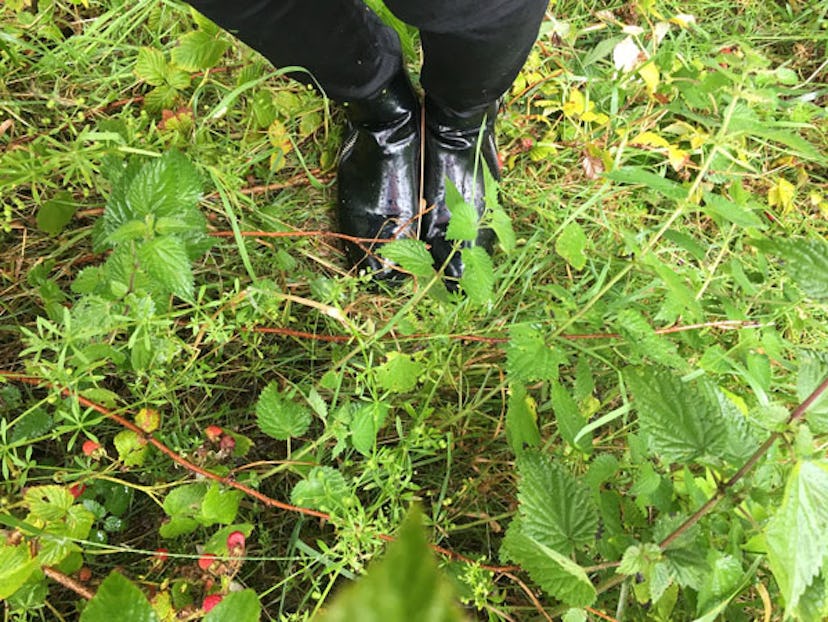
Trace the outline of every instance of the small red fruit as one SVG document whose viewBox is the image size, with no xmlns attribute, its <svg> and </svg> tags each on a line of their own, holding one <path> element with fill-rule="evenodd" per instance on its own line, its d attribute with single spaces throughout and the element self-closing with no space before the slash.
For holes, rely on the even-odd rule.
<svg viewBox="0 0 828 622">
<path fill-rule="evenodd" d="M 78 578 L 80 582 L 85 583 L 89 581 L 92 576 L 92 572 L 90 568 L 83 566 L 78 572 Z"/>
<path fill-rule="evenodd" d="M 81 483 L 70 486 L 69 491 L 73 498 L 78 499 L 82 495 L 86 488 L 86 485 Z"/>
<path fill-rule="evenodd" d="M 203 601 L 202 608 L 204 612 L 208 612 L 221 602 L 223 597 L 219 594 L 212 594 L 205 597 Z"/>
<path fill-rule="evenodd" d="M 223 430 L 220 426 L 213 425 L 205 427 L 204 432 L 208 439 L 212 442 L 217 442 L 223 434 Z"/>
<path fill-rule="evenodd" d="M 163 563 L 168 559 L 168 554 L 169 552 L 167 548 L 157 548 L 155 551 L 154 557 Z"/>
<path fill-rule="evenodd" d="M 237 549 L 243 551 L 245 547 L 245 537 L 243 533 L 239 531 L 234 531 L 228 535 L 227 542 L 227 546 L 230 551 L 233 552 Z"/>
<path fill-rule="evenodd" d="M 209 569 L 217 557 L 211 553 L 204 553 L 199 557 L 198 561 L 198 565 L 201 570 L 205 571 Z"/>
<path fill-rule="evenodd" d="M 100 448 L 100 444 L 88 438 L 82 445 L 82 451 L 85 456 L 91 456 Z"/>
<path fill-rule="evenodd" d="M 235 447 L 236 443 L 235 438 L 229 435 L 225 434 L 225 435 L 221 437 L 220 444 L 220 449 L 225 451 L 232 452 Z"/>
</svg>

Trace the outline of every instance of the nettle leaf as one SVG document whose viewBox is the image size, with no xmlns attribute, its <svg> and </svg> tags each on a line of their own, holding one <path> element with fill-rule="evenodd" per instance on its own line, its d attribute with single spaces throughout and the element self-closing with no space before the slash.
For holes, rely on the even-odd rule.
<svg viewBox="0 0 828 622">
<path fill-rule="evenodd" d="M 445 237 L 448 240 L 471 241 L 477 239 L 478 222 L 479 218 L 476 207 L 465 201 L 457 188 L 452 181 L 446 178 L 445 182 L 446 188 L 446 205 L 451 215 Z"/>
<path fill-rule="evenodd" d="M 513 380 L 529 382 L 540 380 L 549 380 L 558 376 L 558 367 L 566 362 L 566 357 L 559 351 L 548 346 L 540 329 L 529 324 L 517 324 L 510 329 L 509 341 L 506 347 L 507 361 L 507 371 Z"/>
<path fill-rule="evenodd" d="M 416 386 L 419 377 L 423 370 L 423 365 L 408 354 L 392 351 L 387 354 L 387 361 L 375 369 L 378 384 L 384 389 L 396 393 L 402 393 L 410 391 Z"/>
<path fill-rule="evenodd" d="M 159 50 L 153 48 L 144 47 L 139 50 L 134 71 L 137 77 L 154 86 L 159 86 L 164 84 L 166 76 L 168 72 L 168 65 L 163 53 Z"/>
<path fill-rule="evenodd" d="M 138 247 L 138 258 L 141 266 L 149 276 L 156 280 L 168 291 L 185 300 L 192 300 L 194 292 L 194 278 L 191 265 L 184 242 L 176 236 L 161 236 L 145 242 Z"/>
<path fill-rule="evenodd" d="M 516 461 L 520 480 L 518 486 L 518 498 L 520 502 L 518 513 L 523 531 L 547 546 L 568 555 L 578 547 L 594 542 L 598 524 L 598 512 L 588 488 L 579 482 L 563 467 L 553 462 L 539 451 L 531 450 L 523 453 Z"/>
<path fill-rule="evenodd" d="M 336 512 L 344 509 L 352 494 L 341 472 L 331 467 L 313 467 L 304 480 L 298 482 L 291 493 L 291 502 L 298 506 L 314 509 L 325 512 Z"/>
<path fill-rule="evenodd" d="M 768 561 L 786 604 L 786 618 L 797 605 L 804 592 L 819 574 L 828 555 L 828 460 L 799 461 L 791 471 L 780 508 L 769 522 L 765 533 L 768 555 Z"/>
<path fill-rule="evenodd" d="M 686 367 L 686 363 L 678 353 L 675 345 L 666 338 L 657 334 L 642 314 L 634 309 L 628 308 L 620 311 L 617 316 L 618 327 L 620 332 L 631 349 L 637 354 L 639 359 L 648 358 L 652 361 L 667 366 L 680 368 Z"/>
<path fill-rule="evenodd" d="M 537 423 L 537 414 L 535 400 L 527 394 L 525 387 L 522 383 L 517 382 L 510 385 L 510 393 L 505 425 L 507 439 L 515 455 L 521 455 L 527 448 L 540 446 L 541 438 Z"/>
<path fill-rule="evenodd" d="M 551 380 L 551 402 L 558 425 L 558 429 L 563 439 L 571 446 L 585 453 L 592 453 L 591 435 L 585 434 L 575 443 L 576 436 L 588 421 L 581 414 L 577 404 L 567 390 L 556 380 Z"/>
<path fill-rule="evenodd" d="M 261 605 L 255 591 L 251 589 L 247 589 L 235 592 L 231 592 L 223 597 L 221 601 L 203 618 L 203 622 L 225 622 L 231 620 L 234 622 L 258 622 L 261 615 Z"/>
<path fill-rule="evenodd" d="M 433 260 L 426 247 L 425 243 L 419 240 L 407 239 L 400 239 L 383 245 L 378 252 L 382 257 L 391 261 L 398 265 L 404 270 L 419 278 L 429 278 L 434 275 Z"/>
<path fill-rule="evenodd" d="M 286 440 L 290 438 L 300 436 L 306 432 L 311 422 L 311 413 L 308 407 L 295 401 L 289 396 L 284 395 L 276 382 L 270 382 L 261 393 L 255 407 L 258 424 L 262 431 L 269 436 L 278 440 Z"/>
<path fill-rule="evenodd" d="M 500 244 L 505 252 L 510 253 L 516 248 L 517 242 L 511 219 L 507 213 L 501 207 L 490 212 L 488 219 L 488 223 L 490 227 L 495 233 Z"/>
<path fill-rule="evenodd" d="M 583 269 L 586 265 L 587 258 L 585 252 L 587 241 L 586 235 L 579 223 L 572 221 L 562 231 L 555 243 L 555 251 L 573 267 L 577 270 Z"/>
<path fill-rule="evenodd" d="M 500 552 L 502 560 L 519 564 L 544 591 L 572 607 L 585 607 L 591 605 L 597 597 L 595 589 L 583 569 L 564 555 L 550 548 L 537 539 L 525 534 L 518 520 L 514 520 L 507 530 Z"/>
<path fill-rule="evenodd" d="M 653 367 L 641 368 L 632 368 L 623 375 L 635 399 L 635 406 L 638 412 L 641 429 L 648 441 L 650 451 L 658 455 L 666 462 L 690 462 L 703 456 L 719 456 L 725 450 L 728 433 L 726 422 L 722 417 L 715 389 L 710 382 L 704 381 L 689 384 L 667 371 Z"/>
<path fill-rule="evenodd" d="M 313 618 L 313 622 L 393 622 L 403 620 L 421 620 L 427 622 L 460 622 L 465 619 L 455 600 L 452 584 L 440 571 L 426 540 L 420 511 L 414 508 L 409 513 L 383 558 L 369 567 L 366 575 L 336 595 L 329 607 Z"/>
<path fill-rule="evenodd" d="M 808 398 L 811 394 L 828 376 L 828 354 L 816 351 L 802 351 L 799 357 L 799 372 L 797 378 L 797 396 L 801 403 Z M 828 391 L 811 404 L 806 411 L 807 423 L 815 433 L 828 433 Z"/>
<path fill-rule="evenodd" d="M 492 298 L 494 283 L 494 270 L 491 258 L 483 247 L 477 246 L 469 248 L 463 248 L 461 252 L 465 268 L 460 280 L 460 284 L 471 303 L 480 305 L 489 302 Z"/>
<path fill-rule="evenodd" d="M 805 295 L 820 302 L 828 301 L 828 241 L 824 239 L 789 239 L 782 237 L 771 239 L 753 241 L 755 246 L 764 252 L 778 256 L 783 260 L 785 270 Z"/>
<path fill-rule="evenodd" d="M 144 595 L 139 588 L 118 572 L 112 572 L 102 583 L 91 600 L 87 604 L 80 616 L 80 622 L 110 622 L 114 620 L 122 620 L 132 622 L 157 622 L 158 618 Z"/>
<path fill-rule="evenodd" d="M 172 61 L 181 68 L 188 71 L 198 71 L 210 69 L 215 66 L 228 48 L 230 44 L 215 34 L 206 32 L 202 30 L 197 30 L 184 35 L 178 40 L 178 44 L 171 52 Z"/>
<path fill-rule="evenodd" d="M 125 196 L 131 218 L 141 218 L 151 213 L 156 217 L 181 217 L 182 212 L 195 209 L 202 193 L 202 182 L 197 170 L 187 157 L 174 150 L 144 164 L 131 180 Z"/>
</svg>

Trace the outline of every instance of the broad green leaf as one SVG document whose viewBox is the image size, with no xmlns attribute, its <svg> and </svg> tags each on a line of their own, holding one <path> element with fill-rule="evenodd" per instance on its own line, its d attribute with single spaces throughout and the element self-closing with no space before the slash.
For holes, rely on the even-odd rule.
<svg viewBox="0 0 828 622">
<path fill-rule="evenodd" d="M 728 431 L 725 421 L 722 417 L 715 390 L 709 381 L 699 381 L 693 384 L 686 383 L 671 373 L 655 367 L 642 368 L 631 368 L 624 375 L 635 399 L 634 405 L 638 412 L 641 430 L 648 441 L 650 451 L 658 455 L 666 462 L 690 462 L 704 456 L 718 456 L 725 450 Z"/>
<path fill-rule="evenodd" d="M 555 251 L 573 267 L 577 270 L 581 270 L 585 267 L 587 259 L 585 252 L 587 241 L 586 235 L 578 222 L 572 221 L 562 231 L 555 243 Z"/>
<path fill-rule="evenodd" d="M 376 439 L 377 434 L 384 424 L 388 413 L 388 407 L 386 404 L 374 403 L 368 403 L 360 406 L 354 413 L 350 424 L 351 440 L 353 447 L 362 454 L 367 456 L 372 453 Z"/>
<path fill-rule="evenodd" d="M 352 494 L 341 472 L 331 467 L 314 467 L 308 474 L 306 478 L 296 484 L 291 494 L 291 502 L 296 505 L 326 512 L 335 512 L 344 509 Z"/>
<path fill-rule="evenodd" d="M 423 370 L 423 365 L 419 362 L 414 360 L 412 356 L 401 352 L 392 351 L 387 354 L 387 361 L 375 369 L 378 384 L 385 390 L 395 393 L 404 393 L 410 391 L 416 386 L 419 377 Z"/>
<path fill-rule="evenodd" d="M 500 208 L 491 212 L 489 218 L 489 225 L 494 232 L 500 244 L 507 253 L 512 252 L 516 247 L 517 242 L 511 219 L 504 209 Z"/>
<path fill-rule="evenodd" d="M 589 490 L 579 482 L 562 466 L 552 461 L 538 451 L 533 450 L 524 452 L 516 461 L 520 480 L 518 486 L 518 498 L 520 502 L 518 512 L 523 532 L 550 547 L 569 556 L 576 548 L 595 541 L 598 524 L 598 512 Z"/>
<path fill-rule="evenodd" d="M 584 570 L 569 558 L 536 539 L 524 533 L 519 520 L 514 520 L 509 526 L 501 548 L 501 558 L 505 561 L 511 561 L 519 564 L 544 591 L 572 607 L 585 607 L 590 605 L 596 600 L 596 592 Z"/>
<path fill-rule="evenodd" d="M 130 218 L 142 218 L 149 214 L 157 217 L 182 217 L 185 212 L 195 209 L 202 192 L 202 182 L 197 170 L 187 157 L 177 151 L 169 151 L 162 156 L 145 163 L 130 181 L 125 196 Z"/>
<path fill-rule="evenodd" d="M 221 528 L 212 535 L 204 545 L 204 552 L 211 553 L 216 555 L 223 556 L 228 554 L 227 539 L 230 534 L 236 531 L 240 532 L 247 538 L 249 538 L 254 528 L 253 524 L 245 523 L 239 524 L 231 524 Z"/>
<path fill-rule="evenodd" d="M 32 518 L 38 519 L 48 523 L 63 519 L 74 502 L 74 498 L 66 487 L 54 485 L 34 487 L 27 489 L 24 494 L 24 503 L 29 510 Z"/>
<path fill-rule="evenodd" d="M 540 445 L 541 439 L 537 421 L 536 403 L 532 397 L 528 395 L 523 383 L 515 382 L 510 385 L 510 393 L 505 425 L 507 440 L 514 453 L 519 456 L 528 448 L 535 448 Z"/>
<path fill-rule="evenodd" d="M 828 555 L 828 460 L 797 462 L 789 476 L 781 506 L 769 522 L 765 532 L 768 554 L 768 562 L 785 601 L 786 617 L 795 608 L 806 589 L 820 572 Z"/>
<path fill-rule="evenodd" d="M 793 618 L 799 622 L 824 622 L 828 617 L 828 574 L 824 571 L 818 576 L 814 580 L 803 593 L 793 613 Z"/>
<path fill-rule="evenodd" d="M 39 566 L 39 562 L 31 557 L 28 544 L 24 542 L 16 546 L 0 545 L 0 599 L 6 599 L 18 590 Z"/>
<path fill-rule="evenodd" d="M 145 461 L 149 447 L 146 441 L 142 439 L 134 432 L 130 430 L 123 430 L 114 437 L 113 442 L 118 452 L 119 459 L 123 462 L 125 466 L 141 466 Z"/>
<path fill-rule="evenodd" d="M 634 308 L 625 308 L 618 313 L 617 319 L 619 331 L 632 351 L 638 355 L 635 362 L 639 362 L 643 357 L 662 365 L 678 368 L 686 367 L 685 361 L 678 353 L 675 345 L 667 338 L 657 334 L 643 315 Z"/>
<path fill-rule="evenodd" d="M 220 603 L 213 608 L 203 619 L 204 622 L 256 622 L 260 619 L 261 613 L 261 605 L 255 592 L 251 589 L 246 589 L 235 592 L 231 592 L 223 597 Z"/>
<path fill-rule="evenodd" d="M 587 434 L 582 436 L 576 444 L 575 439 L 579 432 L 587 422 L 580 412 L 577 404 L 567 391 L 558 381 L 553 379 L 551 383 L 551 401 L 556 420 L 558 424 L 558 430 L 565 441 L 571 446 L 585 453 L 592 453 L 591 435 Z"/>
<path fill-rule="evenodd" d="M 802 351 L 799 357 L 799 369 L 796 390 L 799 401 L 804 402 L 812 393 L 828 376 L 828 353 L 816 351 Z M 810 405 L 806 411 L 806 418 L 809 425 L 815 433 L 828 433 L 828 391 L 826 391 Z"/>
<path fill-rule="evenodd" d="M 82 612 L 80 618 L 80 622 L 111 622 L 115 620 L 126 622 L 157 622 L 158 618 L 144 595 L 138 587 L 116 571 L 111 573 L 103 582 L 97 590 L 94 597 L 90 600 Z"/>
<path fill-rule="evenodd" d="M 429 278 L 434 275 L 433 260 L 423 241 L 410 239 L 401 239 L 382 245 L 379 251 L 380 256 L 393 262 L 416 277 Z"/>
<path fill-rule="evenodd" d="M 179 238 L 172 236 L 161 236 L 143 243 L 138 248 L 138 258 L 142 267 L 152 278 L 156 280 L 169 292 L 185 300 L 192 300 L 194 288 L 194 279 L 190 262 L 184 243 Z"/>
<path fill-rule="evenodd" d="M 739 560 L 732 556 L 716 551 L 710 551 L 710 569 L 703 581 L 698 595 L 697 608 L 697 613 L 700 614 L 732 592 L 742 580 L 744 571 Z"/>
<path fill-rule="evenodd" d="M 164 539 L 172 538 L 191 533 L 197 529 L 202 525 L 195 518 L 183 516 L 175 515 L 165 522 L 159 527 L 159 535 Z"/>
<path fill-rule="evenodd" d="M 451 215 L 445 236 L 447 240 L 471 241 L 476 239 L 479 219 L 475 206 L 467 203 L 451 180 L 446 177 L 446 205 Z"/>
<path fill-rule="evenodd" d="M 210 487 L 203 498 L 199 520 L 203 525 L 208 526 L 216 523 L 229 524 L 233 522 L 236 518 L 240 501 L 244 494 L 242 491 L 219 486 L 219 484 L 214 482 Z"/>
<path fill-rule="evenodd" d="M 164 499 L 162 506 L 165 512 L 169 516 L 185 516 L 194 517 L 200 512 L 200 508 L 204 497 L 207 491 L 207 483 L 195 483 L 178 486 L 169 492 Z"/>
<path fill-rule="evenodd" d="M 313 618 L 314 622 L 387 622 L 407 621 L 436 622 L 461 622 L 464 618 L 454 599 L 451 583 L 439 570 L 431 552 L 421 525 L 422 519 L 419 510 L 412 510 L 401 527 L 395 541 L 390 544 L 383 558 L 370 566 L 366 575 L 337 594 L 330 605 Z"/>
<path fill-rule="evenodd" d="M 308 407 L 295 401 L 281 392 L 276 382 L 270 382 L 261 393 L 255 407 L 259 427 L 267 435 L 278 440 L 286 440 L 290 438 L 300 436 L 306 432 L 311 422 L 311 414 Z"/>
<path fill-rule="evenodd" d="M 491 258 L 484 248 L 480 246 L 468 248 L 463 248 L 461 252 L 463 262 L 465 267 L 459 283 L 471 303 L 479 305 L 485 304 L 491 300 L 494 286 L 494 270 Z"/>
<path fill-rule="evenodd" d="M 650 543 L 646 543 L 642 545 L 631 545 L 625 550 L 621 561 L 617 571 L 620 574 L 630 575 L 641 574 L 648 575 L 652 569 L 662 558 L 662 552 L 657 544 Z"/>
<path fill-rule="evenodd" d="M 741 227 L 753 227 L 759 229 L 766 229 L 765 222 L 751 210 L 712 192 L 704 192 L 704 211 L 708 213 L 726 220 Z"/>
<path fill-rule="evenodd" d="M 615 182 L 630 184 L 643 185 L 657 192 L 670 199 L 677 201 L 683 200 L 687 198 L 687 191 L 678 184 L 641 168 L 629 167 L 622 167 L 605 173 L 605 177 Z"/>
<path fill-rule="evenodd" d="M 518 324 L 511 327 L 509 335 L 509 341 L 506 347 L 507 359 L 507 371 L 512 380 L 529 382 L 539 380 L 547 380 L 558 376 L 558 367 L 566 362 L 566 357 L 559 351 L 548 346 L 540 329 L 528 324 Z"/>
<path fill-rule="evenodd" d="M 166 59 L 161 51 L 153 48 L 144 47 L 139 50 L 134 72 L 137 76 L 149 84 L 157 87 L 161 85 L 165 82 L 165 78 L 169 70 Z"/>
<path fill-rule="evenodd" d="M 785 270 L 806 296 L 810 297 L 820 302 L 828 301 L 828 240 L 816 238 L 810 239 L 777 237 L 773 239 L 758 240 L 753 242 L 755 246 L 764 252 L 778 256 L 783 260 Z"/>
<path fill-rule="evenodd" d="M 36 223 L 39 229 L 51 235 L 58 235 L 66 226 L 71 220 L 78 206 L 69 192 L 61 191 L 56 194 L 53 198 L 46 201 L 42 204 L 37 213 L 36 219 Z"/>
<path fill-rule="evenodd" d="M 178 45 L 171 51 L 171 58 L 174 63 L 183 69 L 189 71 L 198 71 L 210 69 L 216 65 L 223 54 L 229 47 L 229 43 L 215 34 L 208 33 L 202 30 L 197 30 L 186 34 L 179 38 Z"/>
</svg>

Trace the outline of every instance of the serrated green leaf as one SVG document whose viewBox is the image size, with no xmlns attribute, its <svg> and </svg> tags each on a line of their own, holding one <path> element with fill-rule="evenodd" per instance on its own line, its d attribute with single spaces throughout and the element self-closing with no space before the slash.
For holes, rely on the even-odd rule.
<svg viewBox="0 0 828 622">
<path fill-rule="evenodd" d="M 184 35 L 178 40 L 178 45 L 171 51 L 171 58 L 174 63 L 183 69 L 189 71 L 200 71 L 210 69 L 214 67 L 229 47 L 229 43 L 222 38 L 220 34 L 212 34 L 199 29 Z"/>
<path fill-rule="evenodd" d="M 236 592 L 231 592 L 223 597 L 221 601 L 203 618 L 203 622 L 256 622 L 260 619 L 261 613 L 261 605 L 255 592 L 251 589 L 247 589 Z"/>
<path fill-rule="evenodd" d="M 427 622 L 461 622 L 464 618 L 454 599 L 451 584 L 440 572 L 430 550 L 421 525 L 421 516 L 419 510 L 412 510 L 401 527 L 394 542 L 389 547 L 383 558 L 370 566 L 366 575 L 336 595 L 330 606 L 313 618 L 313 622 L 393 622 L 407 620 Z"/>
<path fill-rule="evenodd" d="M 783 260 L 785 270 L 805 295 L 820 302 L 828 301 L 828 240 L 815 238 L 811 239 L 790 239 L 780 237 L 772 239 L 753 241 L 755 246 L 764 252 L 778 256 Z"/>
<path fill-rule="evenodd" d="M 141 266 L 152 278 L 156 280 L 169 292 L 185 300 L 192 300 L 194 289 L 194 279 L 190 262 L 184 243 L 179 238 L 172 236 L 164 236 L 155 238 L 141 244 L 138 248 L 138 258 Z"/>
<path fill-rule="evenodd" d="M 590 605 L 596 600 L 596 592 L 584 570 L 573 561 L 534 538 L 525 534 L 521 528 L 520 521 L 516 520 L 510 524 L 501 547 L 501 558 L 505 561 L 511 561 L 519 564 L 544 591 L 572 607 L 585 607 Z"/>
<path fill-rule="evenodd" d="M 591 434 L 584 435 L 575 443 L 576 437 L 587 421 L 581 414 L 577 404 L 562 385 L 556 380 L 552 380 L 550 396 L 555 417 L 558 423 L 558 429 L 563 439 L 571 446 L 585 453 L 592 453 Z"/>
<path fill-rule="evenodd" d="M 392 351 L 387 354 L 387 361 L 375 369 L 376 376 L 379 386 L 386 390 L 396 393 L 402 393 L 410 391 L 416 386 L 419 377 L 423 370 L 423 364 L 414 360 L 412 356 L 401 352 Z"/>
<path fill-rule="evenodd" d="M 166 109 L 174 108 L 179 95 L 178 90 L 167 84 L 162 84 L 150 90 L 144 97 L 144 104 L 147 109 L 153 111 L 160 111 Z"/>
<path fill-rule="evenodd" d="M 17 421 L 12 428 L 8 441 L 13 444 L 23 440 L 32 440 L 47 433 L 53 427 L 53 419 L 47 412 L 38 408 L 28 412 Z"/>
<path fill-rule="evenodd" d="M 332 467 L 313 467 L 304 480 L 298 482 L 291 493 L 291 502 L 296 505 L 326 512 L 334 512 L 342 510 L 352 495 L 342 473 Z"/>
<path fill-rule="evenodd" d="M 137 77 L 156 87 L 164 84 L 166 76 L 169 70 L 167 62 L 162 52 L 153 48 L 144 47 L 139 50 L 134 71 Z"/>
<path fill-rule="evenodd" d="M 445 182 L 446 186 L 446 205 L 451 215 L 445 238 L 454 241 L 474 241 L 477 237 L 478 222 L 479 218 L 476 207 L 466 202 L 452 181 L 446 178 Z"/>
<path fill-rule="evenodd" d="M 36 223 L 39 229 L 51 235 L 58 235 L 66 226 L 71 220 L 78 206 L 70 193 L 65 191 L 60 191 L 53 198 L 46 201 L 40 207 L 37 213 L 36 219 Z"/>
<path fill-rule="evenodd" d="M 0 545 L 0 599 L 6 599 L 18 590 L 39 566 L 39 562 L 31 558 L 28 544 L 24 542 L 14 546 Z"/>
<path fill-rule="evenodd" d="M 118 452 L 119 459 L 123 462 L 125 466 L 141 466 L 145 461 L 149 447 L 147 443 L 143 440 L 134 432 L 130 430 L 123 430 L 114 437 L 113 442 Z"/>
<path fill-rule="evenodd" d="M 284 440 L 300 436 L 306 432 L 311 422 L 311 414 L 308 407 L 295 401 L 281 392 L 277 383 L 271 381 L 260 394 L 255 408 L 259 427 L 267 435 L 278 440 Z"/>
<path fill-rule="evenodd" d="M 127 241 L 136 240 L 146 237 L 150 232 L 146 222 L 142 220 L 135 219 L 125 222 L 108 235 L 105 241 L 110 247 Z"/>
<path fill-rule="evenodd" d="M 712 192 L 704 192 L 704 211 L 709 214 L 722 218 L 741 227 L 751 227 L 759 229 L 765 229 L 766 225 L 764 221 L 751 210 Z"/>
<path fill-rule="evenodd" d="M 202 192 L 202 184 L 198 172 L 188 158 L 174 149 L 144 164 L 129 182 L 124 199 L 126 201 L 129 218 L 142 218 L 151 213 L 155 218 L 166 217 L 186 218 L 186 213 L 195 209 Z"/>
<path fill-rule="evenodd" d="M 656 563 L 662 559 L 662 552 L 657 544 L 650 543 L 646 543 L 642 545 L 631 545 L 625 550 L 621 561 L 617 571 L 619 574 L 634 575 L 639 573 L 648 575 Z"/>
<path fill-rule="evenodd" d="M 742 580 L 744 573 L 741 562 L 733 556 L 716 551 L 711 551 L 710 570 L 705 576 L 698 594 L 697 609 L 697 614 L 701 614 L 733 591 Z"/>
<path fill-rule="evenodd" d="M 786 617 L 796 608 L 800 598 L 821 570 L 828 555 L 828 460 L 800 461 L 794 466 L 788 479 L 781 506 L 769 522 L 765 533 L 768 552 L 768 562 L 785 601 Z"/>
<path fill-rule="evenodd" d="M 508 443 L 517 457 L 522 454 L 526 448 L 534 448 L 540 446 L 541 438 L 537 423 L 536 401 L 526 393 L 526 389 L 522 383 L 517 382 L 510 384 L 510 393 L 506 417 L 505 427 Z"/>
<path fill-rule="evenodd" d="M 578 222 L 572 220 L 563 230 L 555 242 L 555 251 L 574 268 L 579 271 L 585 267 L 587 259 L 585 252 L 587 241 L 586 235 Z"/>
<path fill-rule="evenodd" d="M 575 479 L 565 468 L 553 462 L 537 450 L 523 452 L 516 461 L 519 475 L 518 496 L 520 503 L 518 510 L 523 532 L 549 547 L 568 555 L 581 546 L 594 542 L 598 525 L 598 512 L 592 497 L 586 487 Z"/>
<path fill-rule="evenodd" d="M 708 381 L 700 381 L 693 384 L 685 383 L 678 377 L 659 368 L 630 368 L 624 376 L 635 399 L 634 405 L 638 412 L 641 429 L 647 440 L 651 452 L 658 455 L 666 462 L 690 462 L 703 456 L 718 456 L 725 450 L 728 430 L 721 413 L 714 387 Z"/>
<path fill-rule="evenodd" d="M 24 502 L 32 517 L 50 523 L 63 519 L 74 502 L 74 498 L 66 487 L 54 485 L 34 487 L 27 489 L 24 494 Z"/>
<path fill-rule="evenodd" d="M 489 218 L 489 225 L 496 235 L 498 240 L 504 251 L 511 253 L 516 247 L 516 236 L 512 225 L 512 221 L 508 214 L 501 208 L 491 211 Z"/>
<path fill-rule="evenodd" d="M 799 369 L 796 390 L 799 401 L 804 402 L 811 394 L 828 376 L 828 354 L 816 351 L 802 351 L 799 357 Z M 815 433 L 819 434 L 828 432 L 828 391 L 811 403 L 806 412 L 806 417 L 809 425 Z"/>
<path fill-rule="evenodd" d="M 476 246 L 469 248 L 463 248 L 461 252 L 463 262 L 465 267 L 460 280 L 460 285 L 471 303 L 480 305 L 490 301 L 492 297 L 494 282 L 494 270 L 491 258 L 483 247 Z"/>
<path fill-rule="evenodd" d="M 509 341 L 506 347 L 507 359 L 507 371 L 512 380 L 528 382 L 539 380 L 548 380 L 558 376 L 558 367 L 566 362 L 566 357 L 559 351 L 553 349 L 546 344 L 543 335 L 539 329 L 529 324 L 517 324 L 510 329 Z"/>
<path fill-rule="evenodd" d="M 80 622 L 111 622 L 115 620 L 121 620 L 125 622 L 157 622 L 157 617 L 151 606 L 139 588 L 118 572 L 112 572 L 102 583 L 91 600 L 87 604 L 80 616 Z"/>
<path fill-rule="evenodd" d="M 382 245 L 379 251 L 380 256 L 393 262 L 416 277 L 423 278 L 429 278 L 434 275 L 433 259 L 427 249 L 425 243 L 419 240 L 407 239 L 401 239 Z"/>
<path fill-rule="evenodd" d="M 625 341 L 634 352 L 639 355 L 638 359 L 645 358 L 662 365 L 678 368 L 686 367 L 685 361 L 678 353 L 675 345 L 667 338 L 657 334 L 640 312 L 635 309 L 629 308 L 620 311 L 617 316 L 618 328 Z"/>
<path fill-rule="evenodd" d="M 379 403 L 368 403 L 360 406 L 354 413 L 350 424 L 351 440 L 353 447 L 366 457 L 372 453 L 378 432 L 385 423 L 388 412 L 388 405 Z"/>
<path fill-rule="evenodd" d="M 213 483 L 203 497 L 199 519 L 203 525 L 208 526 L 218 523 L 223 524 L 231 524 L 236 518 L 240 501 L 244 494 L 242 491 L 219 486 L 218 483 Z"/>
</svg>

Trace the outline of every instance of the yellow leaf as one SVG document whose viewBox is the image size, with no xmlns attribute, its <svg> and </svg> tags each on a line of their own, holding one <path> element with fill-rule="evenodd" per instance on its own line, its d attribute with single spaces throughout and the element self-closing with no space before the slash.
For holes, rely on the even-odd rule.
<svg viewBox="0 0 828 622">
<path fill-rule="evenodd" d="M 636 145 L 656 147 L 666 148 L 670 146 L 670 142 L 654 132 L 646 131 L 639 134 L 634 138 L 630 140 L 630 144 Z"/>
<path fill-rule="evenodd" d="M 641 67 L 638 71 L 639 75 L 643 80 L 649 94 L 654 94 L 660 82 L 660 77 L 658 69 L 654 63 L 650 62 Z"/>
<path fill-rule="evenodd" d="M 563 106 L 563 113 L 569 116 L 582 116 L 586 110 L 586 101 L 584 95 L 579 90 L 575 89 L 570 92 L 568 101 L 565 102 Z"/>
<path fill-rule="evenodd" d="M 783 213 L 788 213 L 793 207 L 793 203 L 796 191 L 794 185 L 783 178 L 779 178 L 771 187 L 768 191 L 768 204 L 772 207 L 779 207 Z"/>
<path fill-rule="evenodd" d="M 689 154 L 683 150 L 674 145 L 670 145 L 668 148 L 668 160 L 671 166 L 674 170 L 679 171 L 684 167 L 689 160 Z"/>
<path fill-rule="evenodd" d="M 687 28 L 691 24 L 695 24 L 696 20 L 694 16 L 689 14 L 677 14 L 672 18 L 668 21 L 677 25 L 682 28 Z"/>
</svg>

